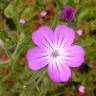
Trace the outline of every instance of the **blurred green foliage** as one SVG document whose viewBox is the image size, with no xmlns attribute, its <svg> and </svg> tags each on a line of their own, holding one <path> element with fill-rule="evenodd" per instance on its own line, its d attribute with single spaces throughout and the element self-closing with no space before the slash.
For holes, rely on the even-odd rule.
<svg viewBox="0 0 96 96">
<path fill-rule="evenodd" d="M 82 95 L 83 96 L 96 96 L 96 44 L 96 0 L 0 0 L 0 40 L 1 38 L 4 44 L 3 48 L 0 47 L 0 56 L 5 53 L 7 56 L 7 61 L 4 62 L 0 60 L 0 96 L 80 96 L 75 94 L 79 91 L 77 91 L 77 85 L 79 84 L 83 84 L 86 88 L 86 94 Z M 66 23 L 70 26 L 74 28 L 74 30 L 82 29 L 83 31 L 83 35 L 79 37 L 78 35 L 76 39 L 76 44 L 79 44 L 85 48 L 86 53 L 84 65 L 83 65 L 78 69 L 74 69 L 73 71 L 72 80 L 66 84 L 62 83 L 58 84 L 54 83 L 49 79 L 47 75 L 46 68 L 43 69 L 38 71 L 32 71 L 27 67 L 26 54 L 27 49 L 31 47 L 36 46 L 31 42 L 31 37 L 32 31 L 37 29 L 40 25 L 48 25 L 54 29 L 57 24 L 59 24 L 60 23 Z M 60 19 L 60 13 L 64 5 L 68 5 L 72 6 L 76 8 L 77 12 L 74 23 L 66 21 Z M 47 16 L 43 18 L 39 15 L 42 10 L 46 10 L 47 12 Z M 25 24 L 20 24 L 19 21 L 20 18 L 24 18 L 26 22 Z"/>
</svg>

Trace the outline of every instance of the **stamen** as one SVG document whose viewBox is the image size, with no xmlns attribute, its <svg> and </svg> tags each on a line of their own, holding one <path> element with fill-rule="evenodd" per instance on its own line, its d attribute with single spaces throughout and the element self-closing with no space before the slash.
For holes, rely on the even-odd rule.
<svg viewBox="0 0 96 96">
<path fill-rule="evenodd" d="M 59 55 L 58 51 L 54 51 L 52 54 L 52 57 L 55 58 L 59 56 Z"/>
</svg>

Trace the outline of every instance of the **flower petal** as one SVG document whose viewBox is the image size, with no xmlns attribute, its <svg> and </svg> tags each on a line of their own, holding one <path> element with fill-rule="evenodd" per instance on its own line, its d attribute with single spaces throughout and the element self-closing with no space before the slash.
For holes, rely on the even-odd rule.
<svg viewBox="0 0 96 96">
<path fill-rule="evenodd" d="M 82 63 L 83 65 L 85 52 L 84 49 L 82 47 L 75 45 L 70 47 L 66 49 L 65 48 L 67 56 L 65 56 L 64 61 L 64 62 L 70 66 L 71 67 L 79 67 Z"/>
<path fill-rule="evenodd" d="M 53 36 L 53 32 L 50 28 L 46 26 L 43 26 L 41 27 L 36 31 L 32 33 L 32 39 L 35 44 L 40 47 L 48 50 L 48 49 L 51 50 L 52 50 L 52 44 Z"/>
<path fill-rule="evenodd" d="M 29 68 L 33 70 L 37 70 L 44 67 L 49 63 L 48 60 L 48 55 L 43 52 L 40 48 L 36 47 L 35 48 L 31 48 L 28 50 L 26 58 L 27 58 L 28 62 L 28 64 Z"/>
<path fill-rule="evenodd" d="M 54 36 L 55 40 L 54 38 L 56 44 L 59 44 L 60 47 L 62 44 L 62 47 L 71 45 L 72 44 L 75 37 L 75 33 L 73 29 L 68 27 L 67 25 L 61 24 L 63 25 L 58 25 L 55 30 Z"/>
<path fill-rule="evenodd" d="M 48 67 L 48 74 L 51 80 L 53 80 L 55 82 L 67 82 L 71 76 L 71 71 L 69 67 L 64 64 L 58 64 L 54 63 L 56 64 L 49 64 Z"/>
</svg>

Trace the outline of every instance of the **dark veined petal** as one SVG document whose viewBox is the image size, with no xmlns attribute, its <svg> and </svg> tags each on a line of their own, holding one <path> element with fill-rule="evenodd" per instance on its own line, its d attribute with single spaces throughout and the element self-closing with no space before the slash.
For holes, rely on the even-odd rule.
<svg viewBox="0 0 96 96">
<path fill-rule="evenodd" d="M 83 48 L 77 45 L 73 45 L 75 46 L 72 46 L 68 48 L 66 48 L 66 54 L 67 54 L 64 59 L 64 62 L 70 66 L 71 67 L 78 67 L 85 62 L 84 61 L 85 52 Z"/>
<path fill-rule="evenodd" d="M 49 64 L 48 67 L 48 74 L 51 80 L 55 82 L 67 82 L 71 76 L 71 71 L 69 67 L 67 65 L 63 64 L 58 64 L 54 63 L 56 64 Z"/>
<path fill-rule="evenodd" d="M 33 70 L 37 70 L 42 68 L 46 66 L 49 62 L 48 63 L 48 58 L 47 54 L 44 53 L 40 48 L 36 47 L 34 48 L 30 48 L 27 53 L 26 57 L 28 61 L 28 67 Z"/>
<path fill-rule="evenodd" d="M 60 46 L 65 47 L 66 46 L 70 46 L 73 42 L 75 38 L 75 33 L 73 29 L 68 27 L 67 25 L 61 24 L 62 25 L 57 25 L 54 33 L 54 42 Z"/>
<path fill-rule="evenodd" d="M 32 33 L 32 39 L 35 44 L 40 47 L 47 50 L 52 50 L 52 45 L 53 47 L 52 43 L 53 39 L 53 32 L 50 27 L 46 26 L 43 26 L 41 27 L 36 31 Z"/>
</svg>

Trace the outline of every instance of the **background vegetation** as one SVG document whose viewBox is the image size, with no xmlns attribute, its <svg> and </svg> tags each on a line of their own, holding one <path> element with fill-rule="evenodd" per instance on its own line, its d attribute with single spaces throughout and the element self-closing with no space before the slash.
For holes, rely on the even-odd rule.
<svg viewBox="0 0 96 96">
<path fill-rule="evenodd" d="M 0 52 L 0 96 L 96 96 L 96 0 L 0 0 Z M 82 37 L 77 35 L 75 43 L 79 44 L 84 47 L 86 52 L 85 61 L 83 65 L 79 68 L 77 69 L 73 69 L 73 73 L 72 78 L 68 83 L 60 83 L 58 84 L 53 82 L 48 78 L 46 68 L 43 69 L 38 71 L 33 71 L 31 70 L 27 67 L 26 54 L 27 49 L 34 46 L 34 45 L 31 40 L 31 35 L 33 30 L 35 30 L 41 25 L 47 25 L 53 28 L 53 30 L 58 23 L 66 23 L 70 26 L 74 28 L 74 30 L 82 29 L 83 31 Z M 74 22 L 69 22 L 65 20 L 61 20 L 60 17 L 60 13 L 64 5 L 68 5 L 72 6 L 77 9 L 77 13 Z M 77 90 L 79 85 L 84 85 L 86 89 L 86 93 L 82 94 Z M 41 16 L 40 13 L 44 9 L 47 13 L 48 14 L 44 17 Z M 24 24 L 20 24 L 19 20 L 22 18 L 27 22 Z"/>
</svg>

